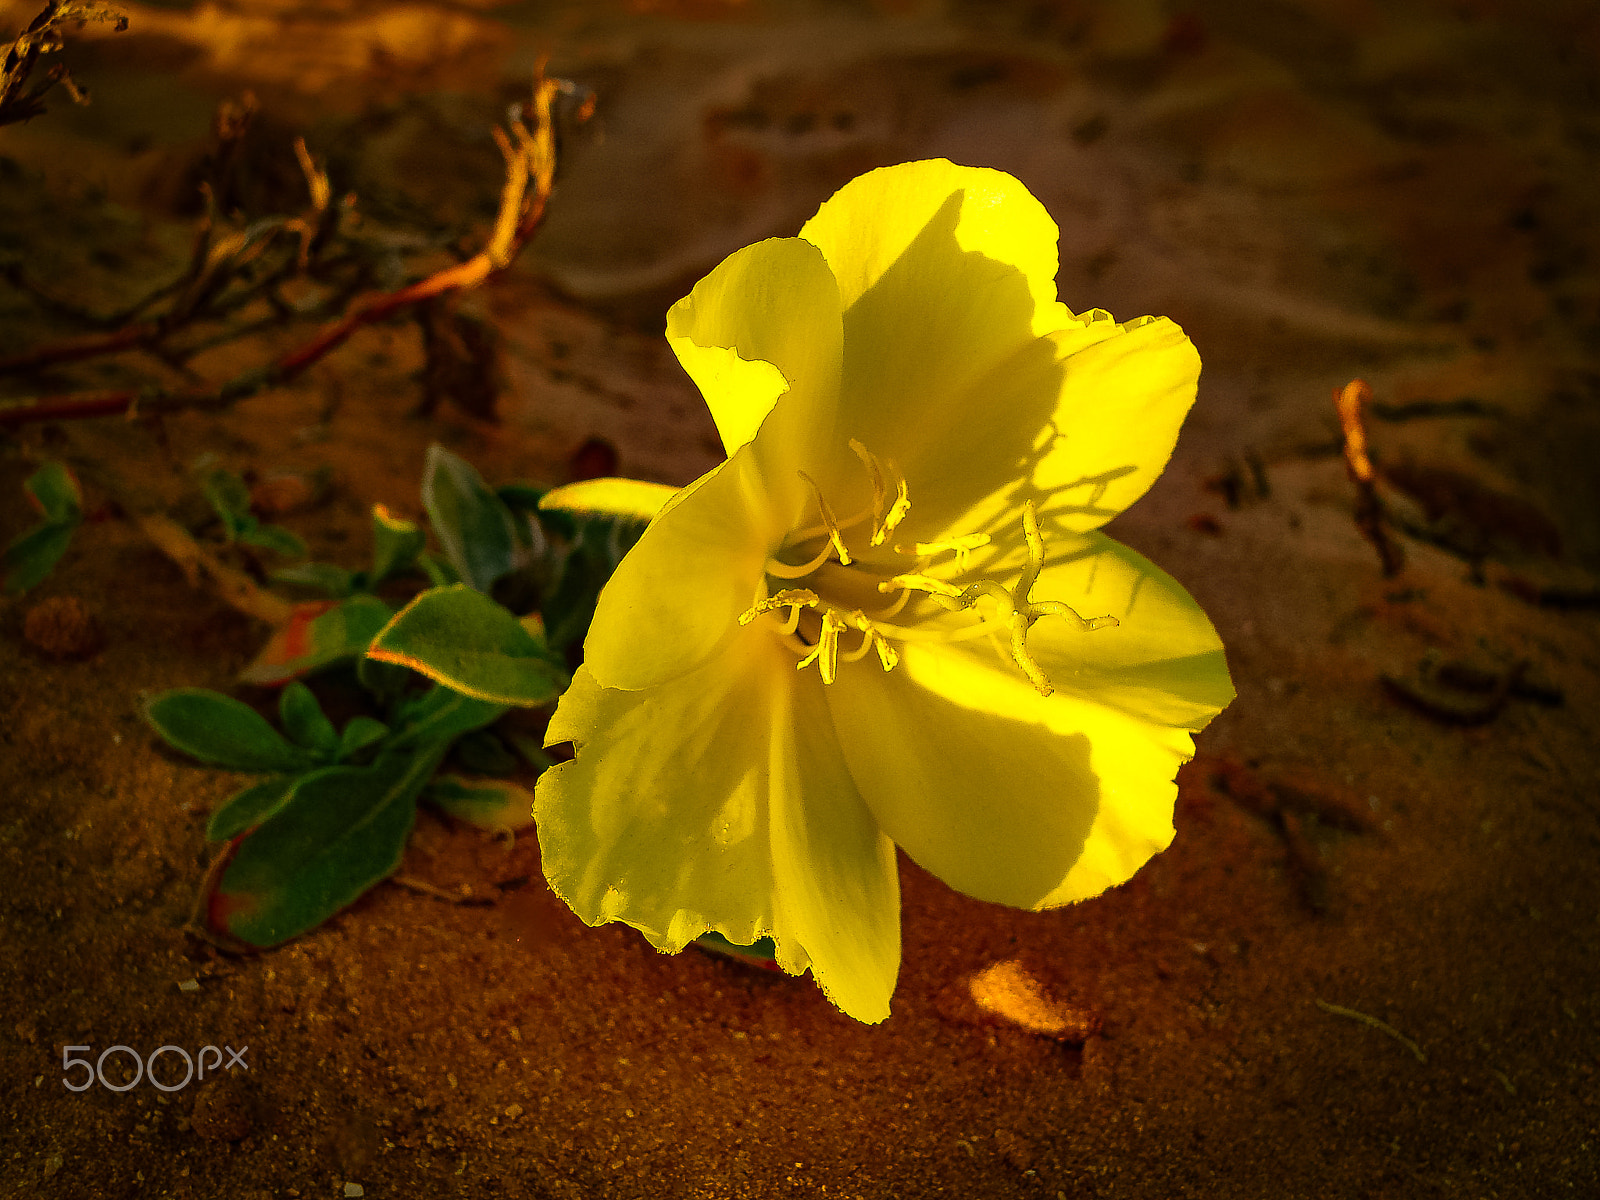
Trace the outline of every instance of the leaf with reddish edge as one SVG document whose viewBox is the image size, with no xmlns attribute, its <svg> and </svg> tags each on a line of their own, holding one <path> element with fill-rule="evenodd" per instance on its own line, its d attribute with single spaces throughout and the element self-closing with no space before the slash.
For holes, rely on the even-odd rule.
<svg viewBox="0 0 1600 1200">
<path fill-rule="evenodd" d="M 65 552 L 82 518 L 82 494 L 75 477 L 63 464 L 49 460 L 23 484 L 32 504 L 41 514 L 43 520 L 11 542 L 0 556 L 0 578 L 6 592 L 24 592 L 44 580 Z"/>
<path fill-rule="evenodd" d="M 360 656 L 393 613 L 389 606 L 373 595 L 361 594 L 340 602 L 310 601 L 293 605 L 289 620 L 276 631 L 251 664 L 240 675 L 241 682 L 272 686 L 298 679 L 336 661 Z"/>
<path fill-rule="evenodd" d="M 410 753 L 385 754 L 369 767 L 329 767 L 302 777 L 286 803 L 235 842 L 205 907 L 214 930 L 256 947 L 274 946 L 321 924 L 397 869 L 415 818 L 416 800 L 448 749 L 448 742 L 433 742 Z"/>
<path fill-rule="evenodd" d="M 463 583 L 422 592 L 372 639 L 368 657 L 402 665 L 466 695 L 496 703 L 527 706 L 555 701 L 569 681 L 565 667 L 530 629 L 499 604 Z"/>
</svg>

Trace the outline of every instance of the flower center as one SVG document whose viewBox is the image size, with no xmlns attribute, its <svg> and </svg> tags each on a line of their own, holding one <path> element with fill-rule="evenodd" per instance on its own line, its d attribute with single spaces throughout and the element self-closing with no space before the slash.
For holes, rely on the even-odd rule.
<svg viewBox="0 0 1600 1200">
<path fill-rule="evenodd" d="M 761 593 L 738 620 L 742 627 L 761 619 L 798 655 L 797 670 L 815 665 L 826 685 L 835 682 L 839 661 L 853 662 L 875 652 L 884 671 L 891 671 L 901 659 L 894 643 L 917 640 L 960 641 L 987 636 L 1004 662 L 1014 663 L 1045 697 L 1055 690 L 1026 645 L 1029 631 L 1041 617 L 1066 617 L 1086 632 L 1119 624 L 1111 615 L 1086 619 L 1062 601 L 1032 599 L 1032 590 L 1045 563 L 1045 545 L 1032 500 L 1024 503 L 1021 516 L 1027 560 L 1012 584 L 973 572 L 970 555 L 993 541 L 987 533 L 972 533 L 932 542 L 892 545 L 897 561 L 872 552 L 885 545 L 911 508 L 907 484 L 896 468 L 852 439 L 849 443 L 870 477 L 872 497 L 870 505 L 841 522 L 812 477 L 800 472 L 813 494 L 818 522 L 793 531 L 766 564 Z M 841 640 L 853 631 L 860 635 L 856 645 L 841 652 Z"/>
</svg>

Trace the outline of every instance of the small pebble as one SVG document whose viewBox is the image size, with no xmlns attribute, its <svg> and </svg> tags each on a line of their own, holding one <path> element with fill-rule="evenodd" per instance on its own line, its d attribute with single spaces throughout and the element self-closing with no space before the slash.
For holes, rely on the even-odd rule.
<svg viewBox="0 0 1600 1200">
<path fill-rule="evenodd" d="M 197 979 L 192 978 L 178 983 L 179 991 L 186 992 L 194 992 L 200 990 L 200 985 Z"/>
<path fill-rule="evenodd" d="M 343 1189 L 343 1196 L 349 1198 L 360 1197 L 364 1196 L 364 1189 L 361 1185 L 351 1182 L 345 1182 Z"/>
<path fill-rule="evenodd" d="M 98 651 L 104 643 L 96 621 L 83 602 L 72 596 L 58 596 L 43 600 L 31 607 L 24 617 L 23 632 L 26 640 L 47 656 L 58 659 L 76 659 L 88 657 Z"/>
<path fill-rule="evenodd" d="M 504 1110 L 504 1116 L 510 1119 L 514 1119 L 520 1116 L 524 1110 L 520 1104 L 513 1103 Z"/>
</svg>

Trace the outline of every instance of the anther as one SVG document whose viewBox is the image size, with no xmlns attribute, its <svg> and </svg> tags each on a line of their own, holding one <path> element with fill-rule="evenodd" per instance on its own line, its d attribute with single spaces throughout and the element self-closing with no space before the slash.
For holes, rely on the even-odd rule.
<svg viewBox="0 0 1600 1200">
<path fill-rule="evenodd" d="M 924 575 L 912 573 L 895 576 L 877 584 L 878 591 L 885 594 L 898 589 L 912 589 L 925 592 L 932 596 L 962 599 L 966 590 L 945 581 Z"/>
<path fill-rule="evenodd" d="M 791 607 L 797 610 L 801 607 L 816 607 L 820 602 L 818 595 L 809 589 L 785 589 L 758 602 L 738 617 L 738 625 L 747 626 L 760 616 L 784 607 Z"/>
<path fill-rule="evenodd" d="M 881 524 L 871 537 L 871 546 L 881 546 L 909 512 L 910 504 L 907 483 L 891 463 L 890 468 L 895 477 L 896 489 L 896 498 L 888 513 L 883 519 Z"/>
<path fill-rule="evenodd" d="M 830 608 L 824 613 L 818 642 L 807 655 L 796 664 L 798 671 L 816 662 L 824 684 L 831 684 L 835 681 L 838 656 L 838 635 L 846 628 L 846 624 L 836 611 Z"/>
<path fill-rule="evenodd" d="M 974 533 L 937 541 L 912 543 L 911 545 L 897 544 L 894 548 L 897 553 L 918 557 L 932 557 L 947 551 L 953 552 L 958 571 L 964 572 L 969 569 L 968 557 L 971 551 L 990 544 L 991 536 L 984 533 Z"/>
<path fill-rule="evenodd" d="M 811 476 L 803 471 L 797 472 L 812 489 L 823 521 L 827 529 L 829 540 L 837 554 L 840 564 L 848 566 L 853 561 L 842 539 L 839 525 L 819 486 Z"/>
</svg>

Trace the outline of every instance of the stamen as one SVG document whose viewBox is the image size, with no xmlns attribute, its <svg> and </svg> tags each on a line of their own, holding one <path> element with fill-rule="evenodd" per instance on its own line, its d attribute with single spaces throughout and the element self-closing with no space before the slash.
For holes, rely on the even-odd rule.
<svg viewBox="0 0 1600 1200">
<path fill-rule="evenodd" d="M 871 538 L 871 546 L 881 546 L 909 512 L 910 504 L 907 483 L 891 462 L 889 467 L 895 478 L 896 488 L 896 499 L 889 512 Z"/>
<path fill-rule="evenodd" d="M 881 520 L 884 502 L 887 497 L 887 490 L 882 470 L 876 457 L 869 452 L 858 440 L 851 438 L 848 444 L 867 469 L 871 478 L 873 494 L 871 513 L 875 525 Z"/>
<path fill-rule="evenodd" d="M 878 591 L 885 594 L 897 588 L 921 591 L 933 596 L 940 596 L 955 599 L 963 598 L 965 590 L 947 582 L 925 575 L 911 573 L 896 576 L 878 583 Z"/>
<path fill-rule="evenodd" d="M 853 662 L 865 657 L 867 653 L 876 650 L 884 671 L 891 671 L 899 663 L 899 655 L 882 635 L 875 623 L 859 609 L 851 614 L 850 622 L 862 633 L 862 640 L 857 649 L 842 657 L 841 661 Z"/>
<path fill-rule="evenodd" d="M 894 548 L 897 553 L 926 558 L 935 556 L 946 551 L 953 551 L 958 572 L 966 572 L 969 568 L 968 556 L 971 551 L 990 544 L 991 536 L 983 533 L 975 533 L 927 543 L 918 542 L 910 545 L 897 544 Z"/>
<path fill-rule="evenodd" d="M 810 575 L 828 561 L 833 554 L 834 548 L 831 542 L 814 558 L 806 563 L 796 565 L 786 564 L 770 557 L 764 567 L 765 574 L 784 579 L 797 579 Z"/>
<path fill-rule="evenodd" d="M 797 670 L 801 670 L 815 662 L 825 684 L 831 684 L 835 681 L 838 656 L 838 636 L 846 627 L 844 620 L 831 608 L 824 612 L 819 639 L 815 647 L 797 663 Z"/>
<path fill-rule="evenodd" d="M 785 607 L 792 607 L 796 620 L 800 607 L 816 607 L 820 602 L 816 593 L 808 589 L 785 589 L 758 602 L 739 616 L 738 620 L 739 626 L 747 626 L 763 614 Z"/>
<path fill-rule="evenodd" d="M 818 484 L 804 471 L 797 472 L 811 488 L 816 500 L 832 546 L 837 553 L 841 565 L 849 566 L 852 560 L 840 533 L 840 527 Z"/>
</svg>

